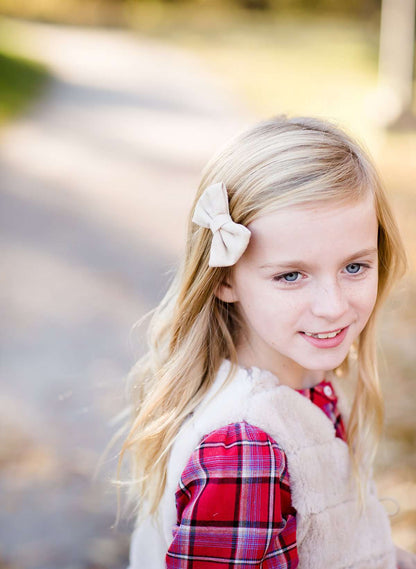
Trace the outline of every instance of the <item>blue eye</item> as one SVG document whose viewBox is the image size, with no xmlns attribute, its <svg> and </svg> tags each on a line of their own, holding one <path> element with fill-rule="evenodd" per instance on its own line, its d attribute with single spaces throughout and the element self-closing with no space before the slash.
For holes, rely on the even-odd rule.
<svg viewBox="0 0 416 569">
<path fill-rule="evenodd" d="M 362 266 L 360 263 L 350 263 L 350 264 L 346 266 L 346 269 L 349 274 L 358 274 Z"/>
<path fill-rule="evenodd" d="M 289 282 L 295 282 L 298 278 L 300 274 L 299 272 L 291 272 L 283 275 L 281 275 L 281 277 L 284 281 Z"/>
</svg>

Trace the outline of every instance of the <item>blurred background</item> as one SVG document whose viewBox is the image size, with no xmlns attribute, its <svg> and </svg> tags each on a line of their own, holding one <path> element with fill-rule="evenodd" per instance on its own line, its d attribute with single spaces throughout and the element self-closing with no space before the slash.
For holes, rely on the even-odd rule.
<svg viewBox="0 0 416 569">
<path fill-rule="evenodd" d="M 0 569 L 121 569 L 127 567 L 131 521 L 114 526 L 117 505 L 114 486 L 117 446 L 110 451 L 94 479 L 97 464 L 117 426 L 115 418 L 124 407 L 124 377 L 143 349 L 143 334 L 133 324 L 161 299 L 184 246 L 186 216 L 206 160 L 229 136 L 261 119 L 276 114 L 313 114 L 335 120 L 368 147 L 378 165 L 400 224 L 409 255 L 409 272 L 391 298 L 379 322 L 383 385 L 387 406 L 386 434 L 379 452 L 376 473 L 380 496 L 388 497 L 395 543 L 416 552 L 416 412 L 415 389 L 416 349 L 416 146 L 414 80 L 414 0 L 236 0 L 222 1 L 58 0 L 0 0 L 0 156 L 1 308 L 0 477 Z"/>
</svg>

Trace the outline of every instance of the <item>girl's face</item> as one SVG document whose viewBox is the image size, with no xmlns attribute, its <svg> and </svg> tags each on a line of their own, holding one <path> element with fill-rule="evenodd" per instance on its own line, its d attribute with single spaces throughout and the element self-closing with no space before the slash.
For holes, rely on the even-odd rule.
<svg viewBox="0 0 416 569">
<path fill-rule="evenodd" d="M 237 349 L 240 365 L 255 366 L 274 372 L 282 382 L 296 388 L 308 387 L 317 383 L 324 377 L 325 371 L 335 369 L 345 359 L 352 343 L 359 336 L 373 310 L 377 295 L 378 265 L 377 243 L 378 225 L 372 196 L 368 195 L 365 199 L 347 204 L 327 204 L 307 207 L 293 206 L 258 218 L 248 226 L 252 234 L 247 250 L 233 268 L 230 280 L 218 289 L 218 297 L 227 302 L 235 302 L 245 324 Z"/>
</svg>

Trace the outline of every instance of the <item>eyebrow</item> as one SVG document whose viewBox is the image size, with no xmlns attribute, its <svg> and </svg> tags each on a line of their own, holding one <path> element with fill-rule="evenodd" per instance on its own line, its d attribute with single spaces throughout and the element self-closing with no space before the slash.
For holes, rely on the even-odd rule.
<svg viewBox="0 0 416 569">
<path fill-rule="evenodd" d="M 270 263 L 265 264 L 260 266 L 259 269 L 266 269 L 278 267 L 283 269 L 296 267 L 301 268 L 307 268 L 308 264 L 304 261 L 296 260 L 286 261 Z M 372 255 L 378 251 L 377 247 L 360 250 L 353 254 L 344 260 L 343 263 L 347 264 L 353 260 L 364 257 Z"/>
</svg>

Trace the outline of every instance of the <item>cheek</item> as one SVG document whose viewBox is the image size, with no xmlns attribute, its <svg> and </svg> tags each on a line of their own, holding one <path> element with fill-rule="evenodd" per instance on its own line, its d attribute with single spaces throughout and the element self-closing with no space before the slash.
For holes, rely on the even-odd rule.
<svg viewBox="0 0 416 569">
<path fill-rule="evenodd" d="M 378 283 L 377 278 L 370 279 L 366 282 L 366 286 L 355 292 L 354 299 L 354 304 L 359 312 L 363 318 L 368 319 L 372 312 L 374 308 L 377 298 Z"/>
<path fill-rule="evenodd" d="M 301 312 L 301 302 L 294 299 L 286 293 L 281 295 L 275 290 L 271 292 L 266 290 L 261 291 L 257 290 L 241 295 L 239 304 L 240 312 L 247 324 L 256 329 L 257 333 L 262 332 L 273 331 L 275 335 L 279 330 L 287 330 L 289 325 L 298 319 L 299 312 Z"/>
</svg>

